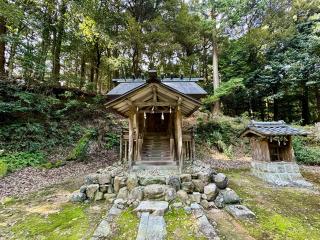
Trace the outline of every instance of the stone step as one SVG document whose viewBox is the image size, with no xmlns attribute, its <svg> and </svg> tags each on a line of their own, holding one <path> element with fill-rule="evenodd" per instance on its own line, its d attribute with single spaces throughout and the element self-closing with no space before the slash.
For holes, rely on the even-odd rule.
<svg viewBox="0 0 320 240">
<path fill-rule="evenodd" d="M 163 216 L 157 216 L 147 213 L 149 212 L 145 212 L 141 214 L 140 222 L 137 236 L 136 240 L 164 240 L 166 237 L 166 226 L 165 221 Z"/>
<path fill-rule="evenodd" d="M 145 160 L 141 160 L 143 161 L 139 161 L 135 162 L 135 165 L 158 165 L 156 166 L 166 165 L 177 166 L 177 163 L 176 162 L 171 160 L 165 161 L 157 161 Z"/>
</svg>

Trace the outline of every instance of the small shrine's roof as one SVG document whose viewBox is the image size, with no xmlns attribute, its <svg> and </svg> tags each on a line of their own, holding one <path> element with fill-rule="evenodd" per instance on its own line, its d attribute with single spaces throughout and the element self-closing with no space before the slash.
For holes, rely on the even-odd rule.
<svg viewBox="0 0 320 240">
<path fill-rule="evenodd" d="M 242 137 L 248 137 L 256 135 L 261 136 L 283 136 L 296 135 L 305 136 L 309 134 L 309 133 L 303 130 L 296 128 L 293 127 L 287 124 L 283 121 L 266 122 L 262 122 L 254 121 L 252 120 L 241 134 Z"/>
</svg>

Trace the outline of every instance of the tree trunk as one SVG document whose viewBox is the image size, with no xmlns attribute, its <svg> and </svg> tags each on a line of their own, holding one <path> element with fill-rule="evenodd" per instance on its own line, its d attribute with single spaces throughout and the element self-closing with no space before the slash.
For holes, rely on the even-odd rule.
<svg viewBox="0 0 320 240">
<path fill-rule="evenodd" d="M 62 1 L 59 11 L 60 18 L 58 21 L 57 25 L 54 30 L 53 39 L 53 54 L 52 66 L 53 64 L 52 71 L 52 79 L 54 83 L 55 84 L 59 84 L 60 78 L 60 70 L 61 66 L 60 64 L 61 46 L 64 33 L 64 24 L 65 20 L 64 16 L 66 11 L 66 2 Z"/>
<path fill-rule="evenodd" d="M 213 28 L 212 39 L 213 37 L 212 44 L 212 61 L 213 87 L 215 93 L 219 87 L 220 83 L 218 67 L 218 52 L 216 30 L 217 32 L 216 25 L 216 20 L 217 14 L 216 14 L 214 9 L 212 9 L 212 18 L 214 22 Z M 220 113 L 220 102 L 219 100 L 215 102 L 212 107 L 212 112 L 215 116 L 216 115 Z"/>
<path fill-rule="evenodd" d="M 97 89 L 100 94 L 101 92 L 101 85 L 99 77 L 101 61 L 101 52 L 99 46 L 99 45 L 97 42 L 95 45 L 96 54 L 96 58 L 95 75 L 95 89 L 97 92 Z"/>
<path fill-rule="evenodd" d="M 0 77 L 2 77 L 6 75 L 5 68 L 5 55 L 6 41 L 5 36 L 6 38 L 7 29 L 6 24 L 6 20 L 5 18 L 0 16 Z"/>
<path fill-rule="evenodd" d="M 316 87 L 316 91 L 315 89 L 316 94 L 316 98 L 317 114 L 317 121 L 320 122 L 320 87 Z"/>
<path fill-rule="evenodd" d="M 305 125 L 310 124 L 310 116 L 309 99 L 309 91 L 308 87 L 304 82 L 303 89 L 303 93 L 301 98 L 302 112 L 302 124 Z"/>
<path fill-rule="evenodd" d="M 80 78 L 79 89 L 81 90 L 83 88 L 85 81 L 85 67 L 86 63 L 85 59 L 85 55 L 84 52 L 81 56 L 80 67 Z"/>
<path fill-rule="evenodd" d="M 273 109 L 273 119 L 274 121 L 278 121 L 279 119 L 279 103 L 278 99 L 275 98 L 274 100 Z"/>
</svg>

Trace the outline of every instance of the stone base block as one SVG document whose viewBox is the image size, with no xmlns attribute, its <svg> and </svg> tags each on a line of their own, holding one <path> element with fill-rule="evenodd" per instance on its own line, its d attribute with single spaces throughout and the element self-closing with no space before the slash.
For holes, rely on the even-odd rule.
<svg viewBox="0 0 320 240">
<path fill-rule="evenodd" d="M 300 172 L 299 167 L 296 163 L 290 162 L 261 162 L 253 161 L 251 164 L 252 168 L 251 169 L 253 175 L 273 185 L 278 186 L 287 186 L 308 187 L 312 187 L 313 185 L 305 180 L 304 179 Z"/>
</svg>

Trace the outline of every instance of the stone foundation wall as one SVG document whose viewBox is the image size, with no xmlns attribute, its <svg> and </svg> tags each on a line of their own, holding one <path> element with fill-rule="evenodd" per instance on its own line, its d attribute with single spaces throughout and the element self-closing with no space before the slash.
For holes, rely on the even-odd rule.
<svg viewBox="0 0 320 240">
<path fill-rule="evenodd" d="M 129 173 L 119 165 L 115 165 L 98 171 L 85 177 L 83 186 L 81 186 L 80 190 L 72 194 L 71 201 L 76 202 L 105 200 L 113 203 L 115 199 L 124 199 L 130 205 L 138 205 L 141 200 L 164 200 L 179 205 L 189 205 L 192 203 L 200 203 L 204 208 L 217 207 L 221 208 L 228 204 L 235 204 L 240 202 L 240 198 L 232 189 L 228 188 L 228 179 L 224 174 L 216 172 L 208 168 L 198 167 L 195 166 L 193 171 L 183 174 L 169 175 L 165 176 L 161 175 L 138 175 L 135 173 Z"/>
<path fill-rule="evenodd" d="M 304 180 L 303 176 L 301 175 L 299 167 L 296 163 L 292 162 L 263 162 L 253 161 L 251 164 L 252 168 L 251 169 L 253 175 L 273 185 L 280 186 L 292 186 L 311 187 L 312 184 Z"/>
</svg>

